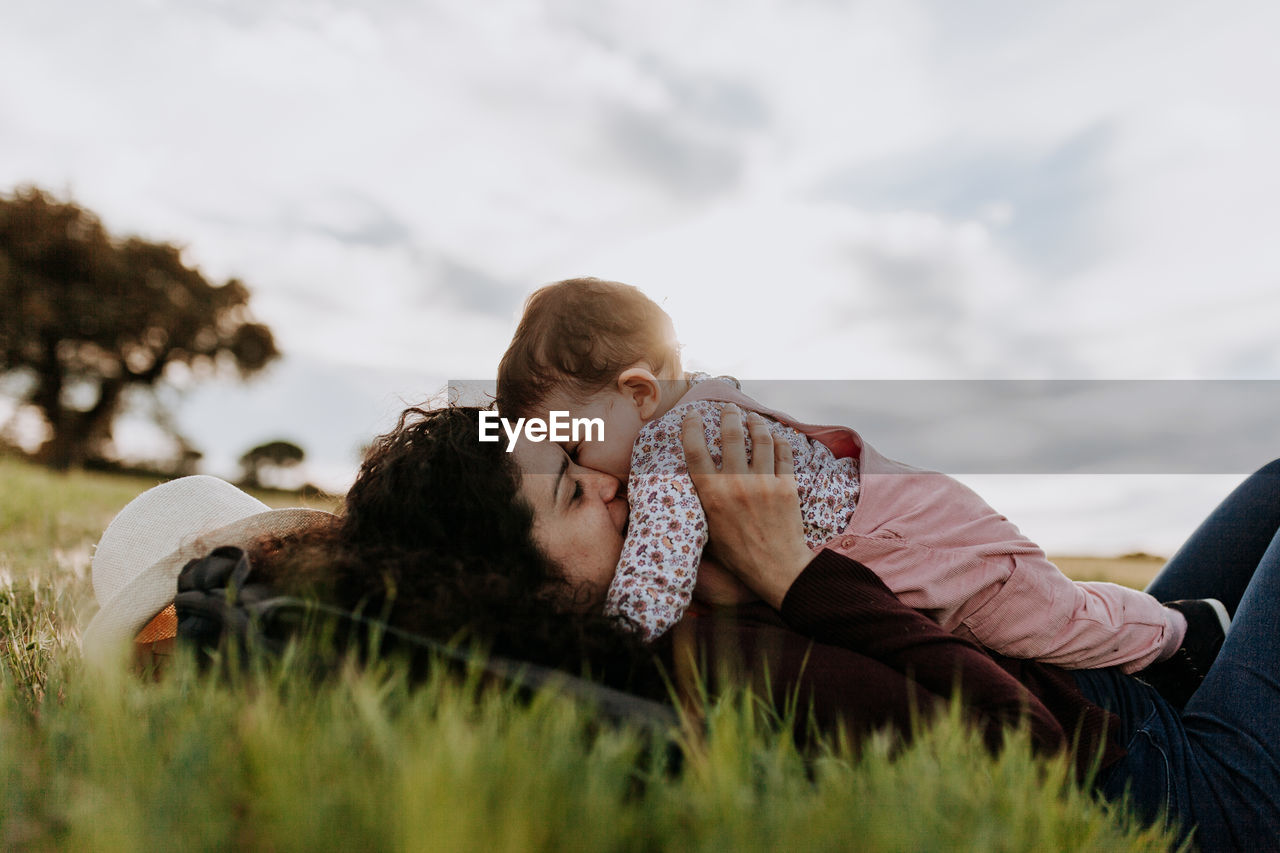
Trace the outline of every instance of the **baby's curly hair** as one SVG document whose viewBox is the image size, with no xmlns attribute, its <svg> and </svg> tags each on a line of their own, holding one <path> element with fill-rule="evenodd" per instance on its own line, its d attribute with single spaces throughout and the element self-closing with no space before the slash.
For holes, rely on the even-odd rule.
<svg viewBox="0 0 1280 853">
<path fill-rule="evenodd" d="M 534 416 L 554 391 L 563 391 L 579 403 L 614 381 L 624 368 L 646 361 L 655 374 L 680 362 L 669 315 L 637 288 L 617 282 L 588 277 L 570 279 L 547 285 L 530 294 L 512 341 L 499 363 L 496 397 L 499 410 L 513 416 Z"/>
</svg>

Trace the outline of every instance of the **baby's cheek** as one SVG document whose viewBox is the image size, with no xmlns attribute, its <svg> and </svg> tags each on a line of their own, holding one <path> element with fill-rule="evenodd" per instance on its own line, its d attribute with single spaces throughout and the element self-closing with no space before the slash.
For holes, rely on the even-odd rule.
<svg viewBox="0 0 1280 853">
<path fill-rule="evenodd" d="M 625 482 L 630 472 L 630 465 L 634 444 L 619 442 L 611 451 L 611 473 L 616 477 Z"/>
<path fill-rule="evenodd" d="M 615 445 L 606 440 L 602 442 L 584 442 L 579 446 L 576 461 L 579 465 L 609 474 L 623 481 L 628 477 L 631 452 L 631 446 Z"/>
</svg>

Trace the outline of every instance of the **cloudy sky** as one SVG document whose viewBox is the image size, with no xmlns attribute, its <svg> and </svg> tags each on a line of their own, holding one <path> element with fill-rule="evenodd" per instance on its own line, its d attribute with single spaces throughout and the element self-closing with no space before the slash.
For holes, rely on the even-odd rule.
<svg viewBox="0 0 1280 853">
<path fill-rule="evenodd" d="M 216 473 L 231 473 L 234 459 L 255 442 L 287 437 L 308 449 L 312 479 L 340 488 L 354 475 L 357 449 L 404 405 L 440 391 L 448 380 L 491 378 L 527 292 L 544 282 L 586 273 L 638 284 L 673 315 L 689 366 L 761 380 L 919 379 L 1280 380 L 1278 255 L 1280 118 L 1273 81 L 1280 78 L 1280 7 L 1264 2 L 1078 2 L 759 0 L 755 2 L 453 2 L 285 0 L 48 0 L 5 6 L 0 23 L 0 191 L 31 181 L 94 208 L 113 231 L 178 242 L 210 277 L 240 276 L 253 288 L 253 312 L 272 327 L 287 357 L 250 386 L 221 384 L 187 393 L 177 415 Z M 980 478 L 992 501 L 1053 550 L 1170 550 L 1233 476 L 1202 474 Z M 135 424 L 120 437 L 144 446 L 147 433 Z"/>
</svg>

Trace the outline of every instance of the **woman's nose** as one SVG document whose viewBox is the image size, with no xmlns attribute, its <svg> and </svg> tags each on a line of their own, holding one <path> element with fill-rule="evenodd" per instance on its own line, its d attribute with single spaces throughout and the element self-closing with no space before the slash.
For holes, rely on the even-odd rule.
<svg viewBox="0 0 1280 853">
<path fill-rule="evenodd" d="M 620 481 L 612 475 L 593 469 L 584 469 L 583 476 L 588 479 L 591 486 L 605 503 L 613 500 L 620 490 Z"/>
</svg>

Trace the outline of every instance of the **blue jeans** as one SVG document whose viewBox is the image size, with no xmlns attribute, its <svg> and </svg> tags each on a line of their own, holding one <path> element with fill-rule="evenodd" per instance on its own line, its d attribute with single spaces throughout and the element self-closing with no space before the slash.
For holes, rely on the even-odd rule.
<svg viewBox="0 0 1280 853">
<path fill-rule="evenodd" d="M 1181 713 L 1146 685 L 1116 669 L 1073 672 L 1086 698 L 1115 712 L 1121 719 L 1120 736 L 1129 754 L 1102 775 L 1098 786 L 1108 797 L 1118 797 L 1128 789 L 1133 806 L 1149 820 L 1162 815 L 1180 824 L 1184 834 L 1194 828 L 1196 844 L 1203 849 L 1280 849 L 1280 472 L 1279 459 L 1249 477 L 1213 511 L 1149 586 L 1147 591 L 1162 601 L 1190 598 L 1218 598 L 1233 615 L 1232 625 L 1218 659 Z"/>
</svg>

